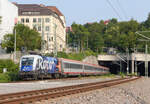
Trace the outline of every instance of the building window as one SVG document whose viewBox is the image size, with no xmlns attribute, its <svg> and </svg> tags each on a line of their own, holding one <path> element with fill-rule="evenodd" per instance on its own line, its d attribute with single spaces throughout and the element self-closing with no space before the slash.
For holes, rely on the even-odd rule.
<svg viewBox="0 0 150 104">
<path fill-rule="evenodd" d="M 46 23 L 50 22 L 50 20 L 51 19 L 47 18 L 45 20 Z"/>
<path fill-rule="evenodd" d="M 29 23 L 29 18 L 26 18 L 26 23 Z"/>
<path fill-rule="evenodd" d="M 53 41 L 53 37 L 51 37 L 50 36 L 49 41 Z"/>
<path fill-rule="evenodd" d="M 53 37 L 51 37 L 51 41 L 53 41 Z"/>
<path fill-rule="evenodd" d="M 36 18 L 33 18 L 33 22 L 36 23 Z"/>
<path fill-rule="evenodd" d="M 38 18 L 38 22 L 41 23 L 41 18 Z"/>
<path fill-rule="evenodd" d="M 60 48 L 62 48 L 62 44 L 60 44 Z"/>
<path fill-rule="evenodd" d="M 48 31 L 49 31 L 49 26 L 46 26 L 45 30 Z"/>
<path fill-rule="evenodd" d="M 41 31 L 41 26 L 38 26 L 38 31 Z"/>
<path fill-rule="evenodd" d="M 48 38 L 49 32 L 48 34 L 47 32 L 45 36 L 47 36 Z"/>
<path fill-rule="evenodd" d="M 21 21 L 21 23 L 24 23 L 24 18 L 22 18 Z"/>
<path fill-rule="evenodd" d="M 33 25 L 33 29 L 37 30 L 37 26 L 35 25 Z"/>
</svg>

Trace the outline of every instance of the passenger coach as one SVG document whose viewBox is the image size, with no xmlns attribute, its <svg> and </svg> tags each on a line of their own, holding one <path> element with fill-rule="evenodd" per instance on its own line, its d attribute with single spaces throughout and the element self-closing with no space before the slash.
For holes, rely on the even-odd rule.
<svg viewBox="0 0 150 104">
<path fill-rule="evenodd" d="M 101 66 L 92 64 L 86 63 L 79 61 L 72 60 L 68 59 L 59 59 L 61 63 L 61 69 L 63 73 L 63 74 L 72 75 L 92 75 L 105 74 L 109 72 L 109 68 L 108 68 Z"/>
</svg>

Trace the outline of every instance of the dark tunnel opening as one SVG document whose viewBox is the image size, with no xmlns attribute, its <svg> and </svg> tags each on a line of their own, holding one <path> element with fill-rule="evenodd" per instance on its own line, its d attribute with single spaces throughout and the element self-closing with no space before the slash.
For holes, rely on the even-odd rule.
<svg viewBox="0 0 150 104">
<path fill-rule="evenodd" d="M 111 68 L 110 69 L 110 73 L 114 74 L 118 74 L 120 71 L 124 73 L 127 73 L 127 63 L 122 61 L 121 60 L 121 64 L 120 66 L 120 61 L 114 61 L 116 62 L 110 61 L 99 61 L 99 65 L 103 65 L 103 66 Z M 145 63 L 140 61 L 139 61 L 135 63 L 138 63 L 134 65 L 134 73 L 135 71 L 136 66 L 137 64 L 137 74 L 141 76 L 145 76 Z M 133 72 L 132 71 L 132 63 L 133 62 L 129 61 L 129 73 Z M 150 77 L 150 61 L 148 64 L 149 67 L 148 68 L 148 74 Z M 122 67 L 121 69 L 119 68 Z"/>
</svg>

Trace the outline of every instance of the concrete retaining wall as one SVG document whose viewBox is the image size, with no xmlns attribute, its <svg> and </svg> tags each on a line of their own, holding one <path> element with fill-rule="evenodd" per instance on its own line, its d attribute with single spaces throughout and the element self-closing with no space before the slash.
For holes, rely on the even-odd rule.
<svg viewBox="0 0 150 104">
<path fill-rule="evenodd" d="M 12 54 L 0 54 L 0 59 L 11 59 Z"/>
<path fill-rule="evenodd" d="M 84 62 L 94 64 L 98 65 L 97 57 L 93 56 L 89 56 L 82 60 L 82 62 Z"/>
</svg>

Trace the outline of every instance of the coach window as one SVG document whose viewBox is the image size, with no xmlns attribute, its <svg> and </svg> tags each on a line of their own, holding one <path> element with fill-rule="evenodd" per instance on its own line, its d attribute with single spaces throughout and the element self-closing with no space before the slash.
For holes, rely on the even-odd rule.
<svg viewBox="0 0 150 104">
<path fill-rule="evenodd" d="M 82 65 L 78 64 L 70 64 L 70 68 L 77 69 L 82 69 Z"/>
<path fill-rule="evenodd" d="M 64 63 L 64 68 L 70 68 L 70 64 L 68 63 Z"/>
<path fill-rule="evenodd" d="M 24 18 L 22 18 L 21 21 L 21 23 L 24 23 Z"/>
<path fill-rule="evenodd" d="M 102 69 L 102 72 L 104 72 L 104 69 Z"/>
</svg>

